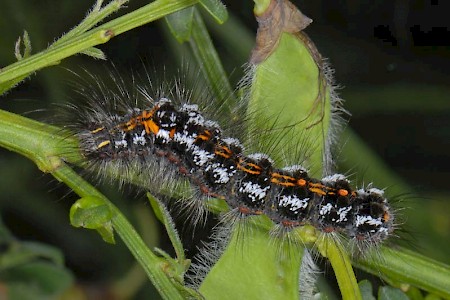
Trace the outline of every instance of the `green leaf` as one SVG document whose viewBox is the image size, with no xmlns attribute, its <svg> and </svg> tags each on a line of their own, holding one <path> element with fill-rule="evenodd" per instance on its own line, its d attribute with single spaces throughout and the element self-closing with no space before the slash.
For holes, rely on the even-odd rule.
<svg viewBox="0 0 450 300">
<path fill-rule="evenodd" d="M 307 156 L 309 165 L 314 166 L 315 170 L 312 175 L 321 175 L 321 168 L 327 135 L 329 129 L 331 109 L 329 89 L 324 83 L 320 70 L 307 45 L 295 35 L 283 33 L 275 51 L 261 63 L 256 65 L 253 71 L 249 99 L 249 109 L 252 123 L 264 133 L 258 138 L 263 141 L 268 140 L 274 142 L 270 152 L 275 154 L 272 158 L 280 164 L 286 163 L 286 159 L 291 163 L 298 163 L 298 153 L 289 148 L 290 152 L 286 151 L 286 145 L 295 145 L 295 140 L 304 150 L 315 149 Z M 277 130 L 276 129 L 289 128 L 290 132 Z"/>
<path fill-rule="evenodd" d="M 441 300 L 443 299 L 439 297 L 439 296 L 431 294 L 429 294 L 423 299 L 428 300 Z"/>
<path fill-rule="evenodd" d="M 358 283 L 359 288 L 360 288 L 362 299 L 367 300 L 376 300 L 375 296 L 373 294 L 372 284 L 367 280 L 363 280 Z"/>
<path fill-rule="evenodd" d="M 90 56 L 97 59 L 106 60 L 107 58 L 105 53 L 101 50 L 95 47 L 92 47 L 85 50 L 79 52 L 88 56 Z"/>
<path fill-rule="evenodd" d="M 14 53 L 17 60 L 19 61 L 30 56 L 32 48 L 31 47 L 31 42 L 27 31 L 24 31 L 23 35 L 23 39 L 20 35 L 15 45 L 15 51 Z M 31 74 L 31 71 L 30 73 L 24 74 L 23 75 L 8 81 L 2 82 L 0 82 L 0 95 L 4 94 L 5 93 L 17 85 Z M 21 52 L 21 47 L 22 43 L 24 48 L 23 51 L 23 55 Z"/>
<path fill-rule="evenodd" d="M 421 292 L 418 288 L 410 286 L 409 287 L 406 293 L 410 300 L 423 300 L 424 298 Z"/>
<path fill-rule="evenodd" d="M 2 253 L 0 261 L 0 270 L 4 270 L 12 268 L 29 262 L 34 260 L 43 259 L 41 258 L 48 260 L 57 265 L 63 265 L 63 256 L 59 250 L 51 246 L 39 243 L 33 242 L 22 242 L 14 241 L 8 244 L 9 247 L 7 251 Z"/>
<path fill-rule="evenodd" d="M 223 199 L 211 198 L 210 198 L 205 201 L 206 206 L 210 212 L 217 214 L 229 211 L 230 209 L 227 203 Z"/>
<path fill-rule="evenodd" d="M 56 266 L 48 262 L 31 262 L 14 268 L 5 273 L 2 274 L 2 281 L 7 283 L 9 299 L 47 299 L 61 295 L 61 293 L 71 286 L 73 282 L 73 278 L 72 274 L 60 266 Z"/>
<path fill-rule="evenodd" d="M 114 229 L 112 223 L 105 223 L 104 226 L 95 229 L 97 230 L 97 231 L 105 242 L 112 244 L 115 244 L 114 231 Z"/>
<path fill-rule="evenodd" d="M 379 288 L 378 300 L 409 300 L 408 296 L 400 290 L 398 288 L 394 288 L 389 286 L 384 286 Z"/>
<path fill-rule="evenodd" d="M 112 217 L 112 213 L 108 206 L 104 201 L 105 200 L 92 196 L 88 196 L 80 199 L 73 204 L 70 210 L 70 216 L 71 224 L 75 227 L 82 227 L 90 229 L 95 229 L 104 225 L 104 223 L 109 222 Z"/>
<path fill-rule="evenodd" d="M 255 15 L 260 15 L 264 13 L 268 8 L 271 2 L 271 0 L 254 0 L 255 3 L 254 10 Z"/>
<path fill-rule="evenodd" d="M 200 287 L 200 292 L 208 299 L 268 299 L 269 295 L 271 299 L 298 299 L 299 270 L 303 252 L 303 246 L 299 243 L 295 249 L 286 248 L 277 241 L 271 239 L 267 229 L 251 224 L 242 224 L 238 223 L 232 233 L 231 239 L 225 251 L 210 271 Z"/>
<path fill-rule="evenodd" d="M 185 258 L 183 245 L 174 224 L 168 211 L 163 203 L 149 193 L 147 193 L 147 198 L 148 198 L 157 218 L 162 222 L 165 227 L 167 233 L 177 256 L 177 259 L 182 263 L 184 263 Z"/>
<path fill-rule="evenodd" d="M 97 230 L 104 240 L 109 243 L 115 243 L 114 238 L 113 230 L 111 222 L 113 215 L 113 213 L 109 206 L 103 199 L 92 196 L 88 196 L 80 199 L 73 204 L 70 210 L 70 221 L 73 227 L 80 227 Z"/>
<path fill-rule="evenodd" d="M 23 55 L 21 52 L 22 37 L 19 37 L 15 45 L 15 55 L 18 61 L 19 61 L 30 56 L 31 54 L 31 42 L 27 31 L 24 31 L 23 37 L 23 48 L 24 46 Z"/>
<path fill-rule="evenodd" d="M 185 9 L 175 12 L 169 15 L 165 18 L 172 34 L 177 40 L 179 43 L 188 42 L 191 36 L 192 26 L 194 7 L 190 7 Z"/>
<path fill-rule="evenodd" d="M 209 14 L 211 14 L 218 23 L 221 24 L 225 22 L 228 18 L 228 13 L 225 5 L 219 0 L 200 0 L 199 2 L 203 7 L 203 8 L 207 10 Z"/>
</svg>

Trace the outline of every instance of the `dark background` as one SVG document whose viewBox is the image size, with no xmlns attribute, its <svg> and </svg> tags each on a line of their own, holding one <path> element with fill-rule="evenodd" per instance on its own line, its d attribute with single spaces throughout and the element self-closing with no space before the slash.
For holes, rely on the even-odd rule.
<svg viewBox="0 0 450 300">
<path fill-rule="evenodd" d="M 336 82 L 343 87 L 340 93 L 346 101 L 345 106 L 352 114 L 349 125 L 401 179 L 412 188 L 411 201 L 419 201 L 426 209 L 420 212 L 412 213 L 406 221 L 410 227 L 414 248 L 436 259 L 449 263 L 450 219 L 449 184 L 450 154 L 450 32 L 450 1 L 399 0 L 393 1 L 370 0 L 362 1 L 316 1 L 292 1 L 308 16 L 315 21 L 306 30 L 324 57 L 328 57 L 335 70 Z M 56 246 L 64 252 L 67 264 L 76 274 L 80 282 L 90 285 L 107 284 L 125 272 L 133 260 L 121 243 L 116 248 L 103 243 L 95 233 L 70 227 L 68 217 L 69 206 L 76 198 L 49 176 L 41 174 L 34 164 L 16 154 L 0 149 L 0 211 L 4 224 L 20 239 L 42 241 Z M 43 49 L 82 19 L 92 3 L 88 1 L 50 1 L 2 0 L 0 15 L 0 67 L 14 62 L 14 44 L 25 28 L 30 35 L 34 54 Z M 42 108 L 48 109 L 50 103 L 67 102 L 71 92 L 68 82 L 74 79 L 66 69 L 86 68 L 91 71 L 101 67 L 106 63 L 81 56 L 67 58 L 58 66 L 39 71 L 0 100 L 0 108 L 19 113 L 29 112 Z M 118 69 L 140 69 L 143 63 L 174 65 L 177 53 L 168 45 L 165 24 L 160 21 L 123 34 L 100 46 Z M 230 13 L 250 37 L 241 41 L 241 49 L 229 47 L 216 33 L 217 27 L 209 17 L 205 17 L 224 65 L 234 85 L 242 74 L 242 66 L 248 58 L 256 26 L 252 11 L 253 1 L 225 1 Z M 118 199 L 118 205 L 143 228 L 156 225 L 146 220 L 152 216 L 136 217 L 136 210 L 142 211 L 146 199 L 141 197 L 130 204 Z M 146 1 L 131 1 L 124 13 L 143 5 Z M 45 113 L 30 113 L 31 118 L 45 120 Z M 149 238 L 150 243 L 158 243 L 158 239 Z"/>
</svg>

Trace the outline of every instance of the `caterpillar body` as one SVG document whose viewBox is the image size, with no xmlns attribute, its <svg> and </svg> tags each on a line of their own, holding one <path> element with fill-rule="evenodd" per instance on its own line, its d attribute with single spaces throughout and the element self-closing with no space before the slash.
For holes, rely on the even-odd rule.
<svg viewBox="0 0 450 300">
<path fill-rule="evenodd" d="M 296 165 L 283 168 L 276 168 L 271 158 L 263 153 L 246 154 L 242 143 L 237 139 L 226 135 L 217 122 L 211 120 L 204 116 L 197 105 L 182 99 L 179 104 L 167 97 L 158 97 L 156 101 L 150 96 L 148 91 L 141 89 L 140 94 L 145 98 L 143 106 L 135 107 L 129 104 L 120 113 L 111 111 L 107 104 L 97 103 L 80 114 L 84 117 L 79 120 L 77 133 L 84 156 L 96 166 L 100 168 L 110 164 L 117 166 L 120 172 L 142 174 L 144 176 L 164 178 L 160 182 L 172 182 L 177 178 L 186 178 L 201 198 L 217 198 L 225 200 L 230 207 L 243 215 L 266 215 L 278 226 L 289 229 L 309 223 L 325 233 L 337 232 L 358 243 L 370 244 L 379 243 L 388 237 L 394 228 L 394 218 L 392 210 L 382 190 L 370 186 L 358 189 L 352 188 L 348 179 L 343 174 L 335 174 L 318 179 L 309 176 L 306 168 Z"/>
</svg>

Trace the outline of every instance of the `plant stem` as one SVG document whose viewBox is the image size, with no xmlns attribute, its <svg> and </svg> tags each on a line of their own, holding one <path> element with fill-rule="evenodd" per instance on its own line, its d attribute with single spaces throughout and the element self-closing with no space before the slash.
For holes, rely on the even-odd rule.
<svg viewBox="0 0 450 300">
<path fill-rule="evenodd" d="M 376 256 L 371 259 L 356 260 L 355 264 L 360 268 L 368 272 L 382 277 L 397 284 L 405 284 L 412 285 L 434 294 L 447 299 L 450 298 L 450 268 L 448 265 L 438 262 L 419 254 L 403 248 L 396 248 L 380 247 Z"/>
<path fill-rule="evenodd" d="M 231 111 L 233 104 L 234 94 L 223 66 L 202 19 L 198 11 L 194 8 L 194 13 L 191 36 L 190 45 L 193 53 L 205 77 L 208 81 L 208 84 L 211 88 L 213 93 L 220 102 L 227 100 L 226 103 L 230 103 L 227 108 Z"/>
<path fill-rule="evenodd" d="M 335 273 L 336 277 L 342 297 L 342 299 L 355 300 L 362 299 L 361 295 L 354 272 L 352 266 L 351 262 L 348 256 L 340 243 L 335 239 L 331 237 L 325 235 L 317 240 L 316 245 L 323 256 L 328 258 L 330 262 Z"/>
<path fill-rule="evenodd" d="M 158 257 L 150 251 L 143 241 L 131 225 L 122 214 L 109 200 L 83 179 L 69 167 L 68 167 L 58 155 L 62 150 L 63 145 L 67 144 L 67 139 L 58 136 L 56 128 L 4 111 L 0 110 L 0 145 L 19 153 L 33 160 L 39 167 L 42 171 L 51 173 L 55 178 L 64 183 L 81 197 L 93 196 L 104 200 L 106 204 L 110 207 L 113 216 L 111 221 L 115 230 L 122 239 L 131 252 L 144 269 L 147 275 L 164 299 L 183 299 L 180 293 L 164 271 L 164 268 L 168 266 L 165 260 Z"/>
<path fill-rule="evenodd" d="M 111 220 L 115 230 L 130 251 L 143 268 L 149 278 L 164 299 L 184 299 L 163 270 L 167 263 L 162 259 L 153 254 L 145 244 L 133 227 L 123 215 L 110 201 L 84 180 L 70 168 L 64 165 L 51 172 L 53 176 L 67 185 L 81 197 L 92 196 L 98 197 L 102 199 L 109 205 L 113 215 Z"/>
<path fill-rule="evenodd" d="M 72 38 L 83 33 L 92 28 L 98 23 L 122 7 L 129 0 L 117 0 L 109 3 L 105 7 L 101 8 L 101 3 L 98 2 L 81 23 L 60 38 L 49 47 L 54 47 L 58 45 L 66 42 Z"/>
<path fill-rule="evenodd" d="M 105 43 L 115 36 L 132 29 L 160 18 L 171 13 L 195 4 L 197 0 L 158 0 L 141 8 L 109 22 L 89 31 L 55 46 L 10 65 L 2 69 L 0 73 L 0 84 L 14 79 L 19 77 L 28 75 L 42 68 L 59 63 L 63 59 L 94 46 Z"/>
</svg>

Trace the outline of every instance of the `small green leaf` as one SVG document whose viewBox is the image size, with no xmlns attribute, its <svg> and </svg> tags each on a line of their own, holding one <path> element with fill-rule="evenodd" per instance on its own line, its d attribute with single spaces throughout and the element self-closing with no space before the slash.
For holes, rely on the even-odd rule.
<svg viewBox="0 0 450 300">
<path fill-rule="evenodd" d="M 92 196 L 88 196 L 80 199 L 73 204 L 70 210 L 70 218 L 72 226 L 77 227 L 82 227 L 90 229 L 95 229 L 101 226 L 106 222 L 110 221 L 112 217 L 112 213 L 108 206 L 103 199 Z"/>
<path fill-rule="evenodd" d="M 73 227 L 80 227 L 97 230 L 104 240 L 109 243 L 114 243 L 113 226 L 112 228 L 111 220 L 113 216 L 113 213 L 108 204 L 103 199 L 92 196 L 88 196 L 80 199 L 73 204 L 70 210 L 70 220 Z"/>
<path fill-rule="evenodd" d="M 409 300 L 408 296 L 399 289 L 388 286 L 384 286 L 379 288 L 378 300 Z"/>
<path fill-rule="evenodd" d="M 165 18 L 172 34 L 177 40 L 179 43 L 188 42 L 191 36 L 192 26 L 194 7 L 190 7 L 185 9 L 175 12 L 169 15 Z"/>
<path fill-rule="evenodd" d="M 211 14 L 214 18 L 219 24 L 223 24 L 228 18 L 228 13 L 225 5 L 219 0 L 200 0 L 199 3 L 201 4 L 203 8 L 207 10 L 209 14 Z"/>
<path fill-rule="evenodd" d="M 180 262 L 184 262 L 185 258 L 183 245 L 170 215 L 163 203 L 149 193 L 146 194 L 148 198 L 157 218 L 164 224 L 167 233 L 171 241 L 177 256 L 177 258 Z"/>
<path fill-rule="evenodd" d="M 105 223 L 104 226 L 100 227 L 96 229 L 104 241 L 110 244 L 115 244 L 114 231 L 113 225 L 109 222 L 107 223 Z"/>
<path fill-rule="evenodd" d="M 367 280 L 363 280 L 358 283 L 359 288 L 360 288 L 362 299 L 367 300 L 376 300 L 375 296 L 373 294 L 372 284 Z"/>
<path fill-rule="evenodd" d="M 81 53 L 86 55 L 97 59 L 106 60 L 107 58 L 105 53 L 101 50 L 95 47 L 90 47 L 92 48 L 89 48 L 80 52 Z"/>
<path fill-rule="evenodd" d="M 410 300 L 423 300 L 424 298 L 421 291 L 418 288 L 411 286 L 410 285 L 406 293 Z M 437 299 L 439 299 L 438 297 Z"/>
<path fill-rule="evenodd" d="M 32 48 L 31 47 L 31 42 L 27 31 L 24 31 L 23 36 L 23 43 L 22 41 L 22 37 L 21 39 L 20 35 L 15 45 L 15 55 L 17 60 L 19 61 L 30 56 Z M 22 43 L 24 48 L 23 51 L 23 55 L 21 52 L 21 47 Z"/>
<path fill-rule="evenodd" d="M 443 299 L 438 296 L 433 294 L 428 294 L 425 298 L 425 300 L 441 300 Z"/>
<path fill-rule="evenodd" d="M 254 0 L 255 5 L 254 7 L 254 11 L 255 15 L 260 15 L 266 11 L 269 6 L 271 2 L 271 0 Z"/>
</svg>

